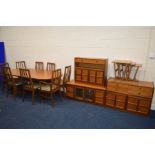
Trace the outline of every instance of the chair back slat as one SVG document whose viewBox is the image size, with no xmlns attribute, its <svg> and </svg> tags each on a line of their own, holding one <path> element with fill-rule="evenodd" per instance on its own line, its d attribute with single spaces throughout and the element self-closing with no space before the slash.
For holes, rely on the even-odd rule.
<svg viewBox="0 0 155 155">
<path fill-rule="evenodd" d="M 39 71 L 40 70 L 44 70 L 44 63 L 42 62 L 35 62 L 35 69 Z"/>
<path fill-rule="evenodd" d="M 3 67 L 4 78 L 8 81 L 14 81 L 11 71 L 10 67 Z"/>
<path fill-rule="evenodd" d="M 1 63 L 0 66 L 0 77 L 3 77 L 4 75 L 4 67 L 9 67 L 9 64 L 7 63 Z"/>
<path fill-rule="evenodd" d="M 16 62 L 16 69 L 26 69 L 26 65 L 25 61 L 20 61 Z"/>
<path fill-rule="evenodd" d="M 33 88 L 33 82 L 30 74 L 30 70 L 28 69 L 19 69 L 20 73 L 20 77 L 21 77 L 23 83 L 30 86 L 30 88 Z"/>
<path fill-rule="evenodd" d="M 57 70 L 52 71 L 52 76 L 51 80 L 52 84 L 59 85 L 60 85 L 61 81 L 61 69 L 57 69 Z"/>
<path fill-rule="evenodd" d="M 47 65 L 46 70 L 49 71 L 54 71 L 55 69 L 55 63 L 53 63 L 47 62 Z"/>
<path fill-rule="evenodd" d="M 63 79 L 63 84 L 65 84 L 70 81 L 71 71 L 71 66 L 66 66 L 65 69 Z"/>
</svg>

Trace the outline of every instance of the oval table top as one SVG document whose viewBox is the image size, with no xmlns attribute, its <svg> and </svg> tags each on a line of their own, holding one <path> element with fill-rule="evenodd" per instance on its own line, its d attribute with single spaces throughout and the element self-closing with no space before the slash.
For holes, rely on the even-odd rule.
<svg viewBox="0 0 155 155">
<path fill-rule="evenodd" d="M 42 70 L 44 71 L 38 71 L 34 69 L 28 69 L 30 70 L 30 74 L 32 79 L 41 80 L 50 80 L 52 76 L 52 71 Z M 17 76 L 20 77 L 20 74 L 19 69 L 11 69 L 11 71 L 13 76 Z"/>
</svg>

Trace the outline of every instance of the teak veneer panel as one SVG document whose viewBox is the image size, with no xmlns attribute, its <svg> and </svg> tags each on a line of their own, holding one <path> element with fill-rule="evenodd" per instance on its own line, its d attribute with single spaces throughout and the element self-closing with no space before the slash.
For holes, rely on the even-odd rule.
<svg viewBox="0 0 155 155">
<path fill-rule="evenodd" d="M 101 59 L 85 58 L 75 57 L 75 81 L 77 82 L 81 82 L 90 84 L 106 86 L 107 78 L 107 71 L 108 63 L 108 59 Z"/>
<path fill-rule="evenodd" d="M 111 77 L 108 81 L 107 88 L 107 90 L 116 92 L 120 92 L 125 94 L 138 96 L 152 98 L 154 90 L 154 86 L 153 82 L 139 81 L 127 81 L 119 80 L 112 78 Z"/>
<path fill-rule="evenodd" d="M 80 82 L 77 82 L 73 80 L 69 81 L 71 82 L 67 82 L 67 85 L 73 86 L 77 86 L 82 87 L 89 88 L 102 90 L 106 90 L 106 87 L 98 85 L 89 84 Z"/>
<path fill-rule="evenodd" d="M 125 81 L 112 78 L 111 77 L 108 81 L 107 87 L 106 104 L 108 106 L 110 106 L 114 108 L 119 108 L 123 110 L 140 114 L 147 115 L 149 114 L 151 106 L 152 99 L 153 97 L 154 87 L 153 82 L 139 81 Z M 117 96 L 120 94 L 121 94 L 121 96 Z M 123 96 L 124 94 L 124 98 Z"/>
</svg>

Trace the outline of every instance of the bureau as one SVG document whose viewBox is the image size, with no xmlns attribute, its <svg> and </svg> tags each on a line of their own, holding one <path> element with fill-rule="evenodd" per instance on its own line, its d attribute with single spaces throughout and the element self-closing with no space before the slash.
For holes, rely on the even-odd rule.
<svg viewBox="0 0 155 155">
<path fill-rule="evenodd" d="M 99 59 L 87 58 L 75 57 L 75 61 L 74 59 L 75 65 L 75 80 L 76 82 L 80 82 L 89 84 L 100 85 L 104 85 L 105 87 L 107 80 L 107 71 L 108 59 Z"/>
</svg>

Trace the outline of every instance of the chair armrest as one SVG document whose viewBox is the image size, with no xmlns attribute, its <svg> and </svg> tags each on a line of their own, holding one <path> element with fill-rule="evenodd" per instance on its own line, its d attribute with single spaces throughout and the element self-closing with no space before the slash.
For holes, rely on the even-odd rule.
<svg viewBox="0 0 155 155">
<path fill-rule="evenodd" d="M 48 85 L 52 83 L 41 81 L 39 81 L 39 85 L 40 84 Z"/>
</svg>

